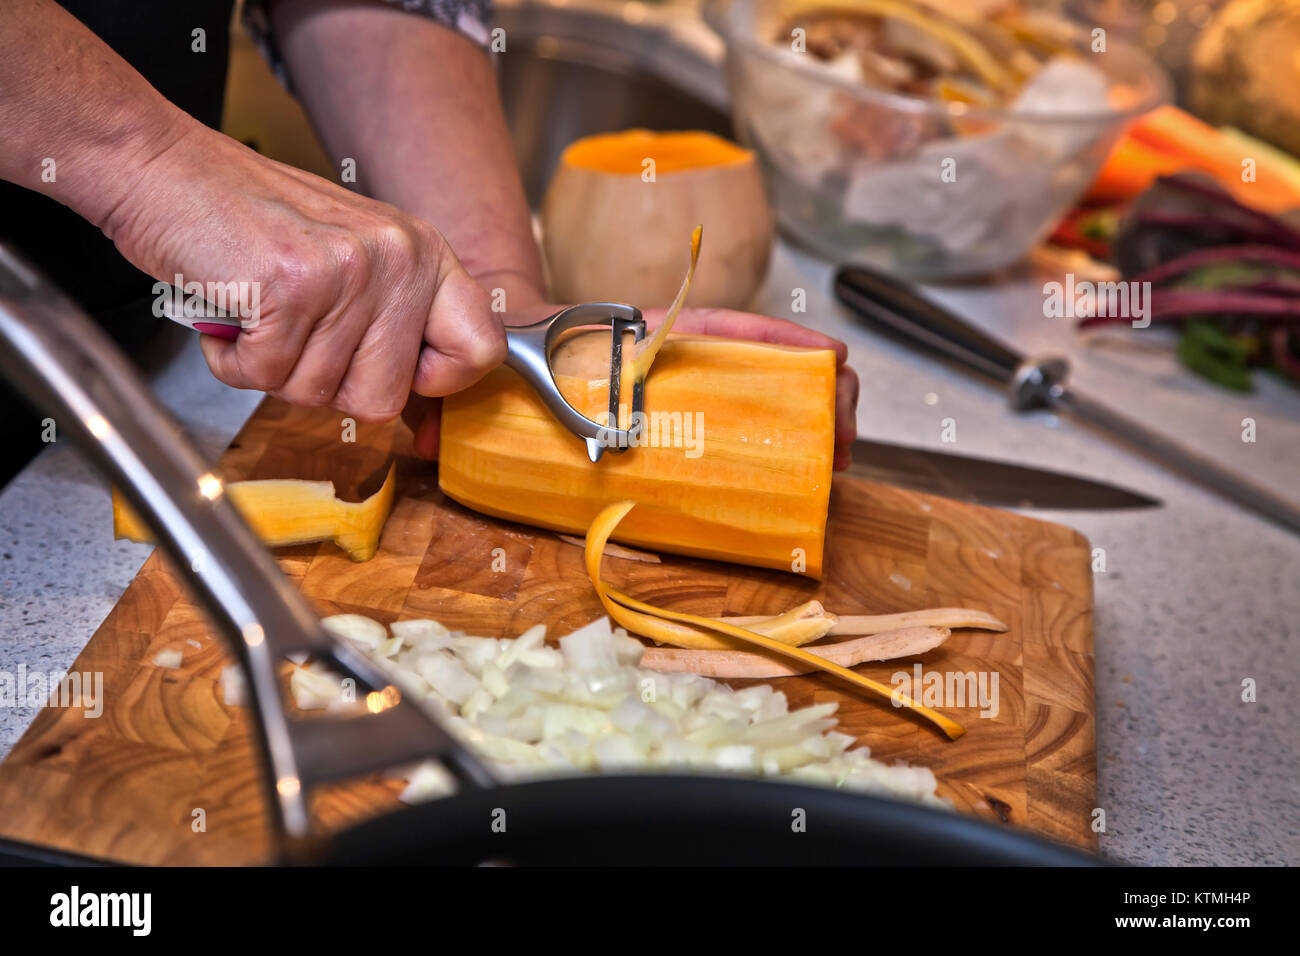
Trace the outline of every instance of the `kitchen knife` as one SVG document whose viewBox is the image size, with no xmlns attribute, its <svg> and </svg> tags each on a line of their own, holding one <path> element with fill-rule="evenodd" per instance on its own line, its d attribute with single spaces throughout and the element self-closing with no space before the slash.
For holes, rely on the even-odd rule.
<svg viewBox="0 0 1300 956">
<path fill-rule="evenodd" d="M 1138 451 L 1195 480 L 1223 496 L 1293 530 L 1300 531 L 1300 506 L 1295 502 L 1193 450 L 1133 418 L 1120 413 L 1066 385 L 1068 362 L 1061 357 L 1026 357 L 917 292 L 910 284 L 863 267 L 855 266 L 838 269 L 833 284 L 837 298 L 864 319 L 914 347 L 934 353 L 986 377 L 1006 390 L 1012 406 L 1017 412 L 1041 407 L 1068 413 L 1121 439 Z"/>
<path fill-rule="evenodd" d="M 1107 483 L 1054 471 L 988 459 L 860 439 L 852 444 L 852 461 L 848 473 L 872 481 L 990 506 L 1062 509 L 1117 509 L 1161 506 L 1160 500 Z"/>
</svg>

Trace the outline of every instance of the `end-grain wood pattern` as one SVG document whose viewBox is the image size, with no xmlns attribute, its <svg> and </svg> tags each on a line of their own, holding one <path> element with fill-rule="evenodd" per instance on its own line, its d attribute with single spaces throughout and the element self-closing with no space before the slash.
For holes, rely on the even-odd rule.
<svg viewBox="0 0 1300 956">
<path fill-rule="evenodd" d="M 1000 705 L 995 717 L 980 718 L 978 706 L 943 709 L 969 729 L 957 742 L 877 700 L 862 698 L 823 674 L 777 680 L 793 707 L 838 700 L 841 727 L 880 758 L 930 766 L 956 808 L 1088 847 L 1096 846 L 1090 822 L 1096 794 L 1090 552 L 1087 540 L 1070 529 L 1011 514 L 837 476 L 832 495 L 825 580 L 667 556 L 659 563 L 607 557 L 608 577 L 631 593 L 691 612 L 712 615 L 778 612 L 814 597 L 838 613 L 872 613 L 960 605 L 989 611 L 1010 625 L 1005 634 L 963 630 L 918 660 L 926 672 L 997 673 Z M 104 673 L 103 715 L 92 720 L 77 708 L 45 708 L 0 767 L 0 835 L 143 864 L 251 863 L 267 858 L 269 844 L 250 723 L 241 709 L 224 704 L 217 680 L 229 658 L 182 587 L 156 553 L 146 563 L 77 659 L 75 670 Z M 399 425 L 356 425 L 356 442 L 347 442 L 341 417 L 325 410 L 305 411 L 268 399 L 244 428 L 219 465 L 224 478 L 296 477 L 334 480 L 341 496 L 360 498 L 392 455 L 398 462 L 399 498 L 375 559 L 355 565 L 330 542 L 278 550 L 279 565 L 323 614 L 354 611 L 385 621 L 428 616 L 473 634 L 510 637 L 539 622 L 559 636 L 602 613 L 584 572 L 580 548 L 551 533 L 481 517 L 446 499 L 437 489 L 436 466 L 411 457 L 409 433 Z M 323 790 L 312 803 L 321 825 L 330 828 L 394 807 L 401 784 L 378 776 Z M 860 671 L 884 683 L 913 662 L 863 664 Z M 153 658 L 165 648 L 184 652 L 179 669 L 157 668 Z"/>
</svg>

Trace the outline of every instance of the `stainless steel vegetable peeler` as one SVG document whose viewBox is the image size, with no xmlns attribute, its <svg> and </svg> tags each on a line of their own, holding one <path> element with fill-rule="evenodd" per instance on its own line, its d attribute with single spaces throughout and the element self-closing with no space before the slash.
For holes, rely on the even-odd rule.
<svg viewBox="0 0 1300 956">
<path fill-rule="evenodd" d="M 626 450 L 634 438 L 636 427 L 626 430 L 618 428 L 622 361 L 622 342 L 624 333 L 632 332 L 637 343 L 645 337 L 645 322 L 639 310 L 632 306 L 613 303 L 588 303 L 569 307 L 530 326 L 507 328 L 508 355 L 504 363 L 522 376 L 534 389 L 548 408 L 565 427 L 586 442 L 589 458 L 595 464 L 607 448 Z M 611 352 L 609 382 L 609 425 L 603 425 L 586 417 L 567 401 L 557 386 L 551 364 L 551 356 L 563 333 L 577 328 L 604 325 L 611 326 Z M 633 382 L 631 412 L 639 417 L 644 407 L 643 381 Z"/>
</svg>

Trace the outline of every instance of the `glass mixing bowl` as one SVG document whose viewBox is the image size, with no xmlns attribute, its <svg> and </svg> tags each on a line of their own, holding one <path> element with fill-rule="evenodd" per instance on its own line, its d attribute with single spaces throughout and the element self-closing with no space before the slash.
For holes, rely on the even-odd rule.
<svg viewBox="0 0 1300 956">
<path fill-rule="evenodd" d="M 872 88 L 773 40 L 788 8 L 781 0 L 709 0 L 704 16 L 725 39 L 733 121 L 739 138 L 757 153 L 779 224 L 788 235 L 835 261 L 861 262 L 921 280 L 969 277 L 1004 267 L 1021 259 L 1086 191 L 1127 122 L 1168 99 L 1168 83 L 1161 69 L 1134 47 L 1107 38 L 1104 52 L 1093 52 L 1094 35 L 1084 27 L 1071 27 L 1070 44 L 1081 56 L 1048 61 L 1006 108 L 988 108 Z"/>
</svg>

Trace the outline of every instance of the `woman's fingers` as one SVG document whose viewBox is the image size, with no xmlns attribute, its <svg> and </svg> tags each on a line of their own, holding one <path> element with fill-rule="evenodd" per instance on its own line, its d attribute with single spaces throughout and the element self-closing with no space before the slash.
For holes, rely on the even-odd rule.
<svg viewBox="0 0 1300 956">
<path fill-rule="evenodd" d="M 424 396 L 440 396 L 450 394 L 469 386 L 503 361 L 506 354 L 506 340 L 500 314 L 493 312 L 486 291 L 450 256 L 451 260 L 439 281 L 424 329 L 423 344 L 410 389 Z"/>
<path fill-rule="evenodd" d="M 412 392 L 402 412 L 402 420 L 412 432 L 414 449 L 419 457 L 434 461 L 438 456 L 442 399 L 423 396 Z"/>
<path fill-rule="evenodd" d="M 847 360 L 847 347 L 843 342 L 789 320 L 726 309 L 687 308 L 682 311 L 673 327 L 675 331 L 813 348 L 831 349 L 836 352 L 838 363 L 842 365 Z M 662 320 L 665 310 L 655 309 L 645 312 L 648 326 L 654 328 Z"/>
<path fill-rule="evenodd" d="M 219 133 L 204 130 L 153 162 L 147 186 L 111 224 L 111 235 L 124 255 L 147 273 L 186 287 L 239 289 L 240 318 L 250 320 L 234 342 L 204 338 L 203 350 L 214 375 L 231 386 L 266 391 L 294 404 L 331 407 L 362 420 L 391 419 L 400 413 L 411 390 L 438 396 L 466 387 L 503 359 L 505 334 L 485 292 L 464 270 L 437 230 L 397 209 L 268 160 Z"/>
<path fill-rule="evenodd" d="M 841 364 L 837 371 L 836 394 L 836 448 L 834 468 L 838 471 L 847 469 L 851 461 L 851 445 L 857 437 L 856 420 L 856 410 L 860 386 L 859 379 L 855 371 L 846 364 Z"/>
</svg>

